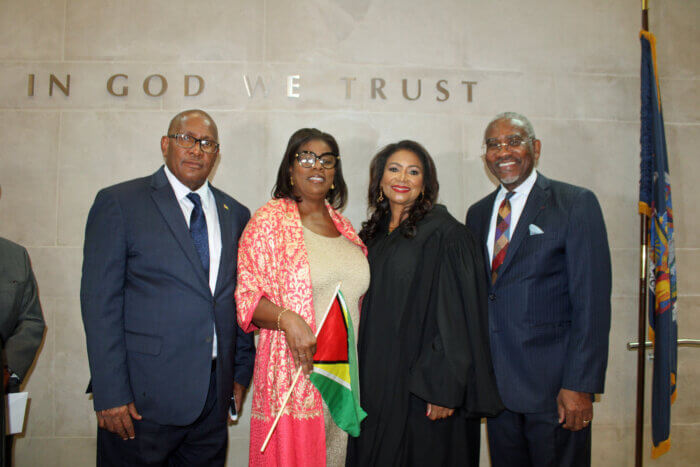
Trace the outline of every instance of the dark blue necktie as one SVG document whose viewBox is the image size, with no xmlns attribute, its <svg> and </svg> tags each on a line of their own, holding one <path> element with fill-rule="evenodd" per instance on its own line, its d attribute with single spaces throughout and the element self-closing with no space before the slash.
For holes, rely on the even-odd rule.
<svg viewBox="0 0 700 467">
<path fill-rule="evenodd" d="M 199 194 L 195 193 L 190 193 L 186 196 L 194 205 L 190 218 L 189 230 L 196 249 L 199 255 L 207 277 L 209 274 L 210 259 L 209 255 L 208 234 L 206 220 Z"/>
</svg>

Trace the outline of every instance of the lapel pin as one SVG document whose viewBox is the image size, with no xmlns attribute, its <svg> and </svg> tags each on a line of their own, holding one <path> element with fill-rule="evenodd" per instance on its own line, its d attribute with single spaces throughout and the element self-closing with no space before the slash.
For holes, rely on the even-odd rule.
<svg viewBox="0 0 700 467">
<path fill-rule="evenodd" d="M 229 210 L 229 207 L 225 204 L 223 204 L 224 209 Z"/>
</svg>

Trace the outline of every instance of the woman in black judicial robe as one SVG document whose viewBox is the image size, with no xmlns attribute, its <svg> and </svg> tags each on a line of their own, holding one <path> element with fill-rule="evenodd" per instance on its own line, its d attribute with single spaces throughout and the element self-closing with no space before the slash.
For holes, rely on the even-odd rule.
<svg viewBox="0 0 700 467">
<path fill-rule="evenodd" d="M 453 218 L 442 205 L 435 205 L 439 187 L 433 160 L 422 146 L 411 140 L 386 146 L 371 162 L 369 194 L 371 217 L 363 226 L 360 236 L 369 248 L 371 284 L 363 300 L 358 343 L 361 405 L 368 414 L 358 438 L 349 440 L 347 462 L 348 466 L 479 465 L 480 417 L 497 415 L 503 409 L 494 379 L 488 339 L 485 272 L 479 246 L 468 229 Z"/>
</svg>

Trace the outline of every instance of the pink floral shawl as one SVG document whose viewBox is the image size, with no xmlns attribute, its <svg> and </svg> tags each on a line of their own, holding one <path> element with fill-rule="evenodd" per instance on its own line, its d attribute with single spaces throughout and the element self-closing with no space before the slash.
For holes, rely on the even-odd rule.
<svg viewBox="0 0 700 467">
<path fill-rule="evenodd" d="M 307 466 L 326 466 L 324 421 L 321 396 L 313 385 L 304 377 L 298 381 L 265 453 L 260 454 L 260 448 L 289 388 L 295 372 L 292 355 L 287 346 L 284 333 L 263 328 L 260 332 L 255 363 L 250 448 L 250 465 Z M 251 332 L 258 328 L 252 323 L 253 313 L 260 299 L 264 296 L 277 305 L 298 312 L 315 332 L 315 321 L 309 263 L 305 247 L 302 226 L 297 205 L 291 199 L 273 199 L 257 211 L 248 224 L 240 240 L 238 256 L 238 282 L 235 294 L 238 322 L 244 331 Z M 327 205 L 328 210 L 337 229 L 341 234 L 360 247 L 366 255 L 367 251 L 349 221 Z"/>
</svg>

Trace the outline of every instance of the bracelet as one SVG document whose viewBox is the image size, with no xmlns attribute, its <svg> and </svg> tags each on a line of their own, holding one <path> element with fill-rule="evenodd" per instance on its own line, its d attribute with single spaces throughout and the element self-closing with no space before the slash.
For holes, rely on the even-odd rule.
<svg viewBox="0 0 700 467">
<path fill-rule="evenodd" d="M 283 314 L 289 310 L 285 308 L 283 308 L 281 312 L 278 314 L 277 319 L 277 331 L 281 331 L 280 325 L 280 321 Z"/>
</svg>

